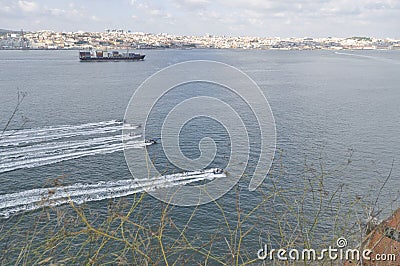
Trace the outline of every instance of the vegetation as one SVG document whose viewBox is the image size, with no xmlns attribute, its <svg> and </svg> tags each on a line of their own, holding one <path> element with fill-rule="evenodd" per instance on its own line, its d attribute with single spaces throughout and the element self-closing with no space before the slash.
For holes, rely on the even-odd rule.
<svg viewBox="0 0 400 266">
<path fill-rule="evenodd" d="M 244 177 L 238 185 L 224 197 L 206 205 L 194 207 L 178 207 L 159 202 L 145 193 L 123 198 L 79 205 L 73 204 L 55 207 L 44 207 L 39 211 L 25 213 L 6 219 L 0 220 L 0 265 L 258 265 L 262 262 L 257 257 L 257 251 L 265 245 L 277 248 L 321 248 L 329 245 L 334 246 L 337 238 L 344 236 L 355 246 L 364 238 L 367 223 L 364 219 L 371 216 L 371 207 L 376 208 L 378 199 L 349 196 L 344 183 L 332 188 L 329 181 L 342 175 L 351 163 L 352 152 L 350 150 L 348 158 L 334 167 L 327 167 L 321 159 L 315 164 L 306 162 L 301 178 L 288 185 L 285 166 L 282 161 L 282 151 L 275 161 L 267 179 L 259 189 L 250 195 L 247 189 L 248 178 Z M 264 261 L 265 265 L 289 264 L 288 262 Z M 386 183 L 384 181 L 382 187 L 377 189 L 375 195 L 379 196 Z M 332 261 L 321 261 L 318 265 L 332 265 Z M 53 185 L 59 185 L 61 178 L 56 178 Z M 310 262 L 298 262 L 303 265 L 313 264 Z M 49 197 L 43 196 L 43 202 L 47 201 Z M 380 212 L 374 209 L 372 215 Z M 21 105 L 19 97 L 17 108 Z"/>
</svg>

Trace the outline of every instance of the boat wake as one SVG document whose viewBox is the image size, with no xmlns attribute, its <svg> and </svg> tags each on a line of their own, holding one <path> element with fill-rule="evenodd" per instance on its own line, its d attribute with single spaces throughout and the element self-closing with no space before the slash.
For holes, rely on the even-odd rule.
<svg viewBox="0 0 400 266">
<path fill-rule="evenodd" d="M 387 58 L 380 57 L 367 55 L 361 54 L 352 53 L 346 52 L 334 52 L 335 54 L 340 55 L 356 57 L 370 59 L 383 62 L 396 64 L 400 64 L 400 62 L 396 60 Z"/>
<path fill-rule="evenodd" d="M 104 122 L 83 124 L 74 126 L 69 125 L 14 131 L 7 131 L 0 137 L 0 173 L 3 173 L 25 168 L 29 168 L 53 164 L 68 160 L 76 159 L 81 157 L 113 153 L 125 149 L 138 148 L 142 148 L 150 144 L 140 140 L 141 135 L 130 135 L 124 136 L 127 143 L 123 144 L 121 139 L 122 125 L 120 121 L 113 120 Z M 131 126 L 132 131 L 139 127 Z"/>
<path fill-rule="evenodd" d="M 212 180 L 216 178 L 226 177 L 225 173 L 221 171 L 216 171 L 216 169 L 208 169 L 208 170 L 192 172 L 174 174 L 151 178 L 152 179 L 132 179 L 104 182 L 100 182 L 96 184 L 84 184 L 78 183 L 69 186 L 35 189 L 10 194 L 0 195 L 0 218 L 8 218 L 15 214 L 27 211 L 31 211 L 50 206 L 57 206 L 72 202 L 79 204 L 107 199 L 117 198 L 131 195 L 137 193 L 180 185 L 184 185 L 205 180 Z"/>
</svg>

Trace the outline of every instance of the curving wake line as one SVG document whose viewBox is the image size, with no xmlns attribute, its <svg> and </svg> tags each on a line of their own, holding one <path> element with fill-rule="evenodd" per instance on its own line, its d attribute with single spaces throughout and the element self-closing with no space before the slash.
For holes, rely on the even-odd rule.
<svg viewBox="0 0 400 266">
<path fill-rule="evenodd" d="M 20 169 L 49 165 L 68 160 L 77 159 L 86 156 L 93 156 L 99 154 L 108 154 L 128 149 L 141 148 L 152 144 L 141 140 L 141 135 L 134 134 L 134 130 L 138 128 L 137 126 L 130 126 L 131 132 L 122 136 L 122 122 L 113 120 L 103 122 L 78 125 L 67 125 L 16 131 L 6 131 L 0 138 L 0 174 Z M 211 180 L 227 176 L 214 169 L 209 170 L 168 175 L 147 179 L 133 179 L 105 182 L 100 182 L 96 184 L 77 184 L 61 187 L 35 189 L 14 193 L 0 195 L 0 217 L 7 218 L 14 214 L 36 210 L 43 207 L 56 206 L 73 202 L 79 204 L 86 202 L 97 201 L 131 195 L 136 193 L 192 183 L 204 180 Z"/>
<path fill-rule="evenodd" d="M 96 123 L 91 123 L 80 125 L 69 125 L 61 126 L 49 127 L 34 129 L 29 129 L 13 131 L 7 131 L 1 136 L 0 141 L 0 147 L 27 145 L 61 139 L 68 138 L 87 136 L 97 134 L 106 134 L 118 132 L 122 131 L 122 122 L 111 120 L 113 121 L 108 121 Z M 135 129 L 139 127 L 136 126 L 132 126 L 131 129 Z"/>
<path fill-rule="evenodd" d="M 108 137 L 102 137 L 84 140 L 65 141 L 57 142 L 48 142 L 30 146 L 20 147 L 15 147 L 0 150 L 0 161 L 14 160 L 14 159 L 23 157 L 28 158 L 34 156 L 50 154 L 54 152 L 65 150 L 76 149 L 115 142 L 120 140 L 122 138 L 119 136 L 112 136 Z"/>
<path fill-rule="evenodd" d="M 336 50 L 335 54 L 348 56 L 364 58 L 375 60 L 383 62 L 396 64 L 400 64 L 400 62 L 396 60 L 392 59 L 379 57 L 366 55 L 352 53 L 344 52 L 337 52 Z"/>
<path fill-rule="evenodd" d="M 122 149 L 141 148 L 152 144 L 148 143 L 144 143 L 143 141 L 132 141 L 124 144 L 120 143 L 103 145 L 96 146 L 95 148 L 91 147 L 90 149 L 71 152 L 43 157 L 16 160 L 9 162 L 5 162 L 0 164 L 0 173 L 3 173 L 25 168 L 31 168 L 35 167 L 48 165 L 57 163 L 69 160 L 81 158 L 87 156 L 91 156 L 101 154 L 108 154 L 124 150 Z"/>
<path fill-rule="evenodd" d="M 31 211 L 50 206 L 57 206 L 73 202 L 77 204 L 81 204 L 85 202 L 89 202 L 122 197 L 146 191 L 153 190 L 192 183 L 200 181 L 226 177 L 226 173 L 215 173 L 215 169 L 208 169 L 208 170 L 174 174 L 157 177 L 149 179 L 132 179 L 104 182 L 100 182 L 96 184 L 82 184 L 78 183 L 71 186 L 35 189 L 10 194 L 0 195 L 0 218 L 8 218 L 12 215 L 26 211 Z"/>
<path fill-rule="evenodd" d="M 3 173 L 25 168 L 29 168 L 53 164 L 68 160 L 76 159 L 87 156 L 91 156 L 99 154 L 108 154 L 120 151 L 124 149 L 141 148 L 151 144 L 138 140 L 141 135 L 129 135 L 123 136 L 128 142 L 124 145 L 121 140 L 122 122 L 113 120 L 103 122 L 78 125 L 67 125 L 15 131 L 7 131 L 0 137 L 0 173 Z M 130 129 L 133 131 L 139 127 L 131 125 Z"/>
</svg>

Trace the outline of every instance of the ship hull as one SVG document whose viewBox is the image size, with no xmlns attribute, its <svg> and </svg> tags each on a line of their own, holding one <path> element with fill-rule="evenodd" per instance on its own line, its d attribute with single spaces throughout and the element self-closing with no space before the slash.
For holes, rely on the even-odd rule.
<svg viewBox="0 0 400 266">
<path fill-rule="evenodd" d="M 97 62 L 118 61 L 143 61 L 145 57 L 145 55 L 139 55 L 141 56 L 129 57 L 121 57 L 117 58 L 107 57 L 90 58 L 88 57 L 84 58 L 80 58 L 80 61 L 83 62 Z"/>
</svg>

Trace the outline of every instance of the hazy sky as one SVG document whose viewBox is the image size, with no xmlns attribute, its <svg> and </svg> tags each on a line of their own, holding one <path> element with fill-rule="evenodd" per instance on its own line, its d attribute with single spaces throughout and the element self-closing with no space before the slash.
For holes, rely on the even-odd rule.
<svg viewBox="0 0 400 266">
<path fill-rule="evenodd" d="M 400 37 L 400 0 L 152 0 L 117 0 L 113 1 L 99 0 L 83 0 L 79 1 L 71 0 L 0 0 L 0 28 L 18 30 L 22 28 L 26 30 L 37 30 L 46 29 L 58 31 L 102 31 L 106 28 L 113 28 L 154 33 L 169 33 L 183 35 L 203 35 L 207 33 L 218 35 L 230 35 L 297 37 L 324 37 L 333 36 L 344 37 L 355 36 Z"/>
</svg>

